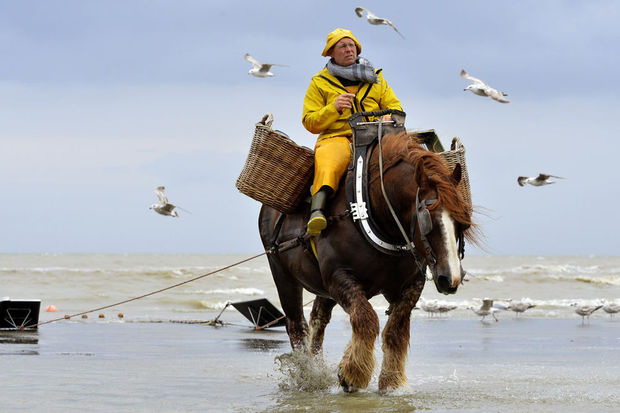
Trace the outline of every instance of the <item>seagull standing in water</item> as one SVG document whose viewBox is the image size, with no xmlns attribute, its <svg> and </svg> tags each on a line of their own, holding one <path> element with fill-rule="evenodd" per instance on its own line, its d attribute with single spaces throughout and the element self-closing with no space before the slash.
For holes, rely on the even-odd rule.
<svg viewBox="0 0 620 413">
<path fill-rule="evenodd" d="M 603 305 L 602 304 L 598 305 L 579 305 L 578 303 L 574 303 L 570 305 L 576 307 L 574 312 L 581 316 L 582 316 L 582 324 L 583 324 L 586 317 L 588 318 L 588 322 L 589 322 L 589 318 L 592 313 L 603 307 Z"/>
<path fill-rule="evenodd" d="M 537 177 L 531 177 L 519 176 L 517 180 L 520 186 L 524 186 L 528 184 L 535 186 L 541 186 L 555 183 L 556 182 L 549 179 L 552 178 L 565 179 L 558 176 L 547 174 L 540 173 Z"/>
<path fill-rule="evenodd" d="M 155 189 L 155 193 L 159 200 L 159 204 L 154 204 L 149 208 L 162 215 L 175 217 L 179 216 L 175 208 L 177 208 L 189 213 L 190 212 L 180 207 L 174 205 L 168 202 L 167 196 L 165 194 L 165 186 L 159 186 Z"/>
<path fill-rule="evenodd" d="M 429 316 L 432 316 L 439 311 L 438 309 L 438 305 L 437 300 L 427 301 L 422 298 L 421 298 L 419 302 L 419 308 L 428 313 Z"/>
<path fill-rule="evenodd" d="M 272 66 L 285 66 L 283 65 L 262 63 L 257 60 L 247 53 L 243 56 L 245 60 L 252 64 L 253 67 L 247 73 L 257 77 L 263 78 L 268 77 L 273 77 L 274 75 L 270 70 Z"/>
<path fill-rule="evenodd" d="M 356 15 L 362 19 L 364 12 L 366 13 L 366 18 L 369 23 L 373 25 L 387 25 L 393 28 L 396 33 L 398 33 L 404 40 L 404 36 L 399 32 L 395 26 L 390 20 L 383 18 L 377 16 L 369 10 L 362 7 L 356 7 L 355 10 Z"/>
<path fill-rule="evenodd" d="M 457 308 L 457 305 L 455 305 L 447 303 L 439 303 L 437 306 L 437 311 L 441 314 L 447 313 Z"/>
<path fill-rule="evenodd" d="M 507 307 L 510 310 L 515 312 L 517 317 L 518 317 L 520 313 L 522 313 L 531 308 L 536 307 L 534 306 L 536 305 L 526 301 L 522 301 L 518 302 L 510 302 Z"/>
<path fill-rule="evenodd" d="M 602 309 L 607 313 L 611 315 L 610 316 L 612 319 L 614 314 L 620 312 L 620 305 L 615 303 L 610 303 L 605 301 L 604 300 Z"/>
<path fill-rule="evenodd" d="M 476 314 L 483 317 L 481 321 L 485 321 L 484 320 L 486 316 L 490 315 L 494 318 L 497 323 L 498 319 L 495 314 L 498 310 L 493 307 L 493 300 L 486 298 L 482 300 L 482 305 L 478 308 L 474 308 L 473 306 L 467 307 L 470 309 Z"/>
<path fill-rule="evenodd" d="M 509 103 L 509 101 L 503 97 L 508 95 L 491 87 L 481 80 L 469 75 L 463 68 L 460 73 L 460 76 L 469 81 L 473 83 L 469 85 L 463 90 L 467 91 L 468 90 L 477 95 L 485 97 L 490 97 L 495 100 L 501 103 Z"/>
</svg>

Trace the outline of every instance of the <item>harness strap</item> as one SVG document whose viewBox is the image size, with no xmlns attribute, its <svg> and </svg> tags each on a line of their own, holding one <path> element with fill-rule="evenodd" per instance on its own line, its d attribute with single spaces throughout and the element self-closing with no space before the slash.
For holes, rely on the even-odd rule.
<svg viewBox="0 0 620 413">
<path fill-rule="evenodd" d="M 391 213 L 393 218 L 405 240 L 407 249 L 411 252 L 414 257 L 414 259 L 419 268 L 422 273 L 424 270 L 418 261 L 418 257 L 416 257 L 415 250 L 400 221 L 396 213 L 393 208 L 385 190 L 383 172 L 382 140 L 382 129 L 383 121 L 379 119 L 378 130 L 378 137 L 379 159 L 379 169 L 381 188 L 384 199 Z"/>
<path fill-rule="evenodd" d="M 280 214 L 276 220 L 273 233 L 271 238 L 270 239 L 270 245 L 273 247 L 277 247 L 277 237 L 278 237 L 285 218 L 286 218 L 286 214 Z"/>
</svg>

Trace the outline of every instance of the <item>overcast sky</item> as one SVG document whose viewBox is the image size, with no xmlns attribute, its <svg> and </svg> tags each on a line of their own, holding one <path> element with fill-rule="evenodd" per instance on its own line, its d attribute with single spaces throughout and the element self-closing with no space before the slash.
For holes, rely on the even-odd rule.
<svg viewBox="0 0 620 413">
<path fill-rule="evenodd" d="M 435 129 L 446 146 L 455 135 L 465 144 L 473 201 L 482 213 L 475 216 L 486 236 L 486 250 L 468 247 L 471 254 L 516 255 L 618 255 L 620 184 L 618 169 L 620 148 L 620 3 L 616 1 L 390 1 L 291 1 L 121 0 L 0 0 L 0 253 L 72 252 L 165 253 L 254 253 L 262 251 L 257 229 L 259 203 L 239 193 L 234 186 L 248 151 L 255 123 L 268 111 L 275 115 L 274 127 L 288 133 L 298 144 L 313 147 L 316 138 L 300 125 L 303 98 L 311 77 L 327 62 L 321 55 L 327 33 L 338 27 L 351 29 L 363 46 L 363 55 L 381 69 L 403 104 L 409 129 Z M 462 91 L 468 82 L 458 76 L 462 68 L 508 94 L 511 103 L 503 104 Z M 147 208 L 156 201 L 153 189 L 165 184 L 170 201 L 192 212 L 177 219 L 160 216 Z M 277 77 L 262 80 L 248 75 L 249 65 L 242 57 L 247 52 L 261 61 L 288 65 L 274 68 Z M 545 187 L 518 187 L 517 175 L 537 175 L 540 171 L 567 178 Z M 357 5 L 391 19 L 405 39 L 386 26 L 372 26 L 354 14 Z"/>
</svg>

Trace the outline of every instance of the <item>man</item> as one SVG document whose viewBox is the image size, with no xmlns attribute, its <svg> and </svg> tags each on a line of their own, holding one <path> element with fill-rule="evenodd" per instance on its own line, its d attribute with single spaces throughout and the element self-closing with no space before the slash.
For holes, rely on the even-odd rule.
<svg viewBox="0 0 620 413">
<path fill-rule="evenodd" d="M 305 128 L 312 133 L 319 134 L 315 148 L 315 171 L 312 189 L 311 216 L 307 224 L 307 232 L 316 237 L 328 225 L 323 211 L 328 197 L 337 191 L 339 183 L 347 168 L 351 154 L 352 131 L 347 119 L 355 112 L 389 109 L 402 110 L 400 102 L 382 76 L 381 69 L 375 70 L 371 63 L 360 55 L 362 48 L 360 43 L 349 30 L 338 28 L 328 34 L 326 44 L 321 56 L 331 57 L 326 66 L 313 77 L 304 99 L 302 122 Z"/>
</svg>

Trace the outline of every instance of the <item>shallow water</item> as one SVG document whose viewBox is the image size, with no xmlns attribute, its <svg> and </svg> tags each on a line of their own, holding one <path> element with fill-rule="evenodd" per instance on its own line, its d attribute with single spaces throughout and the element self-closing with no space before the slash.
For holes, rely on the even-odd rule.
<svg viewBox="0 0 620 413">
<path fill-rule="evenodd" d="M 467 257 L 464 263 L 469 279 L 454 296 L 440 296 L 429 282 L 422 297 L 454 303 L 459 308 L 441 317 L 430 317 L 421 311 L 413 312 L 411 344 L 406 368 L 409 384 L 387 395 L 377 393 L 377 368 L 368 389 L 355 394 L 345 394 L 336 387 L 336 368 L 351 333 L 347 315 L 337 308 L 326 333 L 324 363 L 312 364 L 287 356 L 291 349 L 283 328 L 255 332 L 247 321 L 230 306 L 222 315 L 225 327 L 211 327 L 194 322 L 213 319 L 229 300 L 240 301 L 266 297 L 279 307 L 279 299 L 263 257 L 153 296 L 88 314 L 88 319 L 75 318 L 41 325 L 36 332 L 0 332 L 1 412 L 27 411 L 42 412 L 90 411 L 94 412 L 289 411 L 349 412 L 372 411 L 476 411 L 618 411 L 620 380 L 620 316 L 613 318 L 599 310 L 585 323 L 572 311 L 571 302 L 595 303 L 602 299 L 620 302 L 620 257 Z M 0 255 L 0 296 L 42 300 L 41 322 L 89 310 L 173 285 L 246 258 L 238 256 L 180 255 L 85 255 Z M 482 297 L 519 300 L 524 297 L 538 305 L 518 318 L 507 312 L 499 313 L 499 322 L 483 322 L 466 307 L 479 304 Z M 384 299 L 378 297 L 371 299 L 382 324 L 386 322 Z M 376 343 L 377 366 L 381 363 L 380 338 Z M 57 314 L 42 311 L 50 303 L 58 308 Z"/>
<path fill-rule="evenodd" d="M 510 319 L 487 323 L 476 320 L 419 318 L 413 321 L 412 340 L 406 370 L 409 381 L 406 386 L 386 395 L 377 393 L 377 370 L 368 389 L 354 394 L 344 394 L 336 388 L 336 367 L 351 333 L 345 320 L 337 320 L 328 327 L 323 364 L 310 368 L 298 360 L 295 369 L 281 368 L 280 357 L 290 351 L 287 337 L 282 328 L 259 332 L 242 326 L 211 327 L 198 324 L 126 322 L 65 322 L 50 324 L 33 333 L 0 332 L 0 356 L 4 378 L 0 393 L 3 404 L 1 411 L 39 411 L 52 412 L 81 411 L 106 412 L 129 411 L 160 412 L 196 411 L 316 411 L 323 412 L 396 411 L 487 411 L 520 412 L 525 410 L 542 411 L 614 411 L 619 404 L 620 372 L 620 320 L 600 319 L 583 325 L 576 319 Z M 377 342 L 376 354 L 379 365 L 382 356 Z M 303 377 L 292 377 L 303 370 Z M 301 379 L 306 383 L 295 388 Z"/>
</svg>

